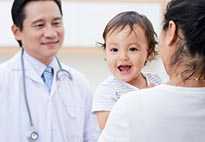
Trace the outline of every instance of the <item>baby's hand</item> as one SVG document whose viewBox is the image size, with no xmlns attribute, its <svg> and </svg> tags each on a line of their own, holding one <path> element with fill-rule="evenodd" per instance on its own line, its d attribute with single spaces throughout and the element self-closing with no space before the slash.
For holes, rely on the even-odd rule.
<svg viewBox="0 0 205 142">
<path fill-rule="evenodd" d="M 152 83 L 151 83 L 146 87 L 149 88 L 154 87 L 156 85 Z"/>
</svg>

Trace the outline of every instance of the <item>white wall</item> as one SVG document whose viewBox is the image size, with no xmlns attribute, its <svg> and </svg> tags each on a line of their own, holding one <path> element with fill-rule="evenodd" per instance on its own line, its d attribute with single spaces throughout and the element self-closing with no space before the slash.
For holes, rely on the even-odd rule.
<svg viewBox="0 0 205 142">
<path fill-rule="evenodd" d="M 3 1 L 0 1 L 0 20 L 1 18 L 0 27 L 0 47 L 14 45 L 12 46 L 16 46 L 17 45 L 12 34 L 11 29 L 12 22 L 10 9 L 11 9 L 12 0 L 5 1 L 1 0 Z"/>
<path fill-rule="evenodd" d="M 142 4 L 142 3 L 138 4 L 130 3 L 94 3 L 88 2 L 84 3 L 80 2 L 76 3 L 72 2 L 64 2 L 64 14 L 65 24 L 67 31 L 65 42 L 66 45 L 77 46 L 82 46 L 95 47 L 95 43 L 98 41 L 102 41 L 102 35 L 104 28 L 109 20 L 113 17 L 120 12 L 125 11 L 132 10 L 137 11 L 144 14 L 148 16 L 148 17 L 152 22 L 157 32 L 159 31 L 160 11 L 160 5 L 155 3 L 150 4 L 146 3 Z"/>
<path fill-rule="evenodd" d="M 146 15 L 152 22 L 158 34 L 160 27 L 160 4 L 154 3 L 137 3 L 139 4 L 131 3 L 110 3 L 112 2 L 106 3 L 84 2 L 74 2 L 64 1 L 63 3 L 64 19 L 64 23 L 66 31 L 64 46 L 67 47 L 71 46 L 74 47 L 95 47 L 96 42 L 102 41 L 102 33 L 104 28 L 109 20 L 118 13 L 123 11 L 132 10 L 137 11 Z M 9 0 L 5 1 L 1 0 L 0 3 L 0 20 L 1 18 L 0 27 L 0 47 L 11 46 L 18 46 L 11 32 L 10 28 L 12 24 L 10 11 L 13 0 Z"/>
</svg>

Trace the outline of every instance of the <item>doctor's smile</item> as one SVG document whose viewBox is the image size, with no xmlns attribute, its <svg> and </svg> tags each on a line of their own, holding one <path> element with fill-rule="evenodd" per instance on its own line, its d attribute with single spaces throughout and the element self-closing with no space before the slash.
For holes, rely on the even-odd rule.
<svg viewBox="0 0 205 142">
<path fill-rule="evenodd" d="M 58 48 L 59 44 L 59 40 L 55 41 L 41 42 L 41 44 L 42 46 L 46 46 L 48 48 Z"/>
</svg>

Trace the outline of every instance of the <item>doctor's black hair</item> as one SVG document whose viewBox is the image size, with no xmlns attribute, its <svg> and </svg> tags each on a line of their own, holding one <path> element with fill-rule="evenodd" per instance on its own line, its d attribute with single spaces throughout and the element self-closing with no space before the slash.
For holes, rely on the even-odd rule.
<svg viewBox="0 0 205 142">
<path fill-rule="evenodd" d="M 54 1 L 57 5 L 60 11 L 61 15 L 63 15 L 62 9 L 61 0 L 14 0 L 14 3 L 13 1 L 11 12 L 13 23 L 15 25 L 21 30 L 23 30 L 23 23 L 26 17 L 25 10 L 26 5 L 31 2 L 36 1 Z M 19 46 L 22 47 L 22 45 L 21 41 L 18 40 Z"/>
<path fill-rule="evenodd" d="M 186 80 L 193 76 L 197 76 L 198 81 L 199 80 L 205 80 L 205 0 L 171 0 L 168 4 L 164 16 L 163 29 L 165 32 L 168 28 L 170 20 L 171 21 L 173 21 L 176 25 L 176 33 L 180 40 L 179 39 L 178 49 L 175 53 L 175 54 L 172 58 L 171 65 L 176 65 L 177 63 L 181 63 L 185 64 L 186 69 L 182 72 L 181 76 L 185 80 Z M 178 32 L 181 31 L 183 35 L 184 36 L 180 37 L 179 36 Z"/>
</svg>

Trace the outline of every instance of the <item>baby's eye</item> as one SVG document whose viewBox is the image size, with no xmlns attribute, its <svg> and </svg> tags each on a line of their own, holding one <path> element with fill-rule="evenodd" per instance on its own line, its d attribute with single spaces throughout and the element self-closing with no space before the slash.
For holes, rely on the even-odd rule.
<svg viewBox="0 0 205 142">
<path fill-rule="evenodd" d="M 134 47 L 132 47 L 128 49 L 130 50 L 128 51 L 138 51 L 138 48 Z"/>
<path fill-rule="evenodd" d="M 110 51 L 113 52 L 117 52 L 119 50 L 116 48 L 111 48 Z"/>
</svg>

